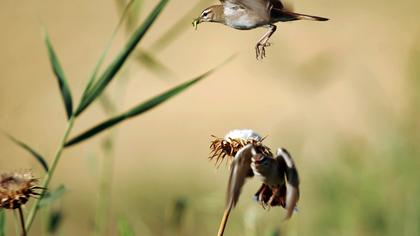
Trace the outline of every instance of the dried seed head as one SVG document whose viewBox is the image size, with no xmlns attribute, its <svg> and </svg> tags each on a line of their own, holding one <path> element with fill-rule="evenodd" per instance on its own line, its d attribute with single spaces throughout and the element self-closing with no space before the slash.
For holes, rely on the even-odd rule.
<svg viewBox="0 0 420 236">
<path fill-rule="evenodd" d="M 233 130 L 226 134 L 224 138 L 220 138 L 213 135 L 214 140 L 212 141 L 210 146 L 211 152 L 209 159 L 213 159 L 216 158 L 216 165 L 221 163 L 225 157 L 229 157 L 228 158 L 229 163 L 232 159 L 241 148 L 251 143 L 259 154 L 260 153 L 267 155 L 272 155 L 271 150 L 267 147 L 262 144 L 263 138 L 252 130 L 248 129 L 244 129 L 242 130 Z"/>
<path fill-rule="evenodd" d="M 20 172 L 5 173 L 0 175 L 0 208 L 13 209 L 17 209 L 22 205 L 26 204 L 30 198 L 41 194 L 34 191 L 42 188 L 37 186 L 36 183 L 39 182 L 35 179 L 30 171 L 24 171 Z"/>
</svg>

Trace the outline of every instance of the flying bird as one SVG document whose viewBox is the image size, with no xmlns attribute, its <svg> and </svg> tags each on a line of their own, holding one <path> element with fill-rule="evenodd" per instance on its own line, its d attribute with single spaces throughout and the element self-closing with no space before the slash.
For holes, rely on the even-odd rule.
<svg viewBox="0 0 420 236">
<path fill-rule="evenodd" d="M 197 25 L 203 22 L 211 22 L 220 23 L 239 30 L 248 30 L 260 27 L 268 28 L 268 30 L 261 38 L 255 46 L 256 56 L 257 59 L 263 59 L 265 56 L 265 48 L 270 46 L 269 40 L 277 28 L 275 23 L 280 22 L 284 22 L 300 20 L 327 21 L 329 19 L 322 17 L 309 15 L 293 12 L 293 10 L 285 5 L 279 0 L 220 0 L 221 5 L 213 5 L 203 10 L 200 16 L 193 21 L 193 26 L 197 28 Z"/>
<path fill-rule="evenodd" d="M 264 207 L 282 206 L 286 211 L 284 220 L 287 220 L 292 216 L 299 198 L 299 178 L 297 170 L 291 156 L 286 149 L 279 148 L 276 156 L 267 155 L 257 152 L 252 143 L 248 144 L 239 150 L 236 154 L 231 164 L 231 170 L 229 178 L 227 193 L 227 199 L 225 211 L 219 231 L 218 236 L 223 235 L 224 230 L 230 212 L 237 204 L 243 186 L 247 178 L 255 176 L 259 178 L 262 183 L 260 188 L 254 196 Z"/>
<path fill-rule="evenodd" d="M 233 208 L 238 201 L 242 188 L 245 182 L 246 178 L 255 176 L 260 179 L 262 185 L 255 195 L 256 199 L 263 204 L 267 206 L 281 206 L 286 209 L 286 214 L 285 219 L 289 219 L 292 215 L 299 197 L 299 178 L 297 170 L 291 157 L 287 150 L 282 148 L 278 149 L 277 154 L 275 157 L 265 155 L 257 152 L 250 143 L 237 153 L 231 165 L 231 170 L 228 184 L 227 197 L 227 207 L 231 204 Z"/>
</svg>

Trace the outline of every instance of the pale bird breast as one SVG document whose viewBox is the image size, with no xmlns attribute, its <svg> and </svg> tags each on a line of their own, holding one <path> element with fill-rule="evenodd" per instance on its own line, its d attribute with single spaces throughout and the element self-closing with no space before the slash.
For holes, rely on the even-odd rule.
<svg viewBox="0 0 420 236">
<path fill-rule="evenodd" d="M 267 24 L 266 20 L 259 17 L 243 8 L 239 7 L 235 5 L 235 6 L 226 5 L 224 8 L 225 24 L 233 28 L 242 30 L 246 30 L 251 29 Z"/>
</svg>

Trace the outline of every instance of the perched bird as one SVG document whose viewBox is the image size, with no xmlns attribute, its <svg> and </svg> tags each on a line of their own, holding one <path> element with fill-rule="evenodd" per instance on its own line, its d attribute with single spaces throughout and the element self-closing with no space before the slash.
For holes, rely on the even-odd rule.
<svg viewBox="0 0 420 236">
<path fill-rule="evenodd" d="M 230 27 L 241 30 L 247 30 L 260 27 L 264 27 L 269 29 L 258 42 L 255 47 L 257 60 L 265 57 L 265 47 L 270 46 L 269 39 L 276 30 L 276 26 L 275 23 L 299 20 L 328 21 L 328 18 L 297 13 L 287 7 L 279 0 L 220 0 L 223 5 L 213 5 L 203 10 L 200 16 L 193 21 L 193 26 L 197 28 L 197 25 L 203 22 L 212 22 L 221 23 Z"/>
</svg>

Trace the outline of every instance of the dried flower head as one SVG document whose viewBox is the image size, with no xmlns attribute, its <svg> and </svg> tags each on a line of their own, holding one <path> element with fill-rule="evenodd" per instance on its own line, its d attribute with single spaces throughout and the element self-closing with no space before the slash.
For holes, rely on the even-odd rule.
<svg viewBox="0 0 420 236">
<path fill-rule="evenodd" d="M 265 139 L 252 130 L 248 129 L 243 129 L 241 130 L 233 130 L 226 134 L 224 138 L 220 138 L 216 136 L 212 135 L 214 139 L 211 143 L 210 147 L 211 151 L 211 156 L 208 158 L 212 160 L 212 159 L 216 158 L 216 165 L 222 162 L 227 155 L 229 163 L 232 159 L 241 148 L 251 143 L 255 149 L 259 153 L 267 155 L 272 155 L 271 150 L 261 142 Z"/>
<path fill-rule="evenodd" d="M 39 180 L 35 179 L 30 171 L 23 171 L 19 172 L 5 173 L 0 175 L 0 208 L 12 209 L 16 209 L 23 205 L 28 201 L 30 197 L 37 196 L 41 194 L 34 191 L 42 188 L 36 185 Z"/>
</svg>

